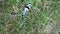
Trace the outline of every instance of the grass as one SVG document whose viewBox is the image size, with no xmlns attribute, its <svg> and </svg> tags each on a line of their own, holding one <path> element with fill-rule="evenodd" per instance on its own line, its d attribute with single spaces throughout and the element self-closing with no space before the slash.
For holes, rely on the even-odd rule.
<svg viewBox="0 0 60 34">
<path fill-rule="evenodd" d="M 0 3 L 0 34 L 57 34 L 60 30 L 60 1 L 58 0 L 48 0 L 50 1 L 44 0 L 26 0 L 22 2 L 22 0 L 6 0 L 3 2 L 4 1 L 0 1 L 1 5 Z M 23 9 L 25 4 L 29 4 L 27 3 L 31 3 L 32 5 L 29 12 L 28 12 L 24 18 L 25 18 L 25 23 L 23 23 L 23 21 L 21 20 L 23 20 L 21 15 L 22 9 Z M 15 14 L 15 15 L 14 16 L 14 14 Z"/>
</svg>

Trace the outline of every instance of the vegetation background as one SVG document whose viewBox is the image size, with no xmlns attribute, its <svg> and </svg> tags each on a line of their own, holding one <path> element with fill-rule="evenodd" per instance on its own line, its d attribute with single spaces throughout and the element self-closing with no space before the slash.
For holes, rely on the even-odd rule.
<svg viewBox="0 0 60 34">
<path fill-rule="evenodd" d="M 60 0 L 0 0 L 0 34 L 58 34 L 60 31 Z M 26 14 L 25 19 L 26 24 L 23 23 L 21 14 L 22 10 L 23 9 L 25 4 L 29 4 L 27 3 L 31 3 L 32 7 L 31 5 L 30 11 Z M 24 27 L 24 25 L 25 25 L 25 26 Z"/>
</svg>

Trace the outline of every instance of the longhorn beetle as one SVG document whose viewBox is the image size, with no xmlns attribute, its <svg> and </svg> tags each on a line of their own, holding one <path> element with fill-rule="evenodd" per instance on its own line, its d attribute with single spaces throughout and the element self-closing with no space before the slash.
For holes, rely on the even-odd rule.
<svg viewBox="0 0 60 34">
<path fill-rule="evenodd" d="M 25 16 L 26 14 L 29 10 L 31 6 L 31 4 L 27 4 L 26 6 L 25 4 L 25 7 L 22 11 L 22 16 Z"/>
</svg>

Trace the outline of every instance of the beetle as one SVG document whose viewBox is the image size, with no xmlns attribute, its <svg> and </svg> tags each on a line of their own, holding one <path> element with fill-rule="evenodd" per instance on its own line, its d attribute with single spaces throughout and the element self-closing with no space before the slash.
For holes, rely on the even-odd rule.
<svg viewBox="0 0 60 34">
<path fill-rule="evenodd" d="M 27 4 L 26 6 L 25 4 L 25 7 L 22 11 L 22 16 L 25 16 L 26 14 L 29 10 L 31 6 L 31 4 Z"/>
</svg>

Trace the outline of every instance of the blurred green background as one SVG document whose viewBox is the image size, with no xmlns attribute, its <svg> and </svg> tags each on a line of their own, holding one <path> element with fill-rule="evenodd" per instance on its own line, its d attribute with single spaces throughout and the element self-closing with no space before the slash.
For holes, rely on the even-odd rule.
<svg viewBox="0 0 60 34">
<path fill-rule="evenodd" d="M 0 34 L 58 34 L 60 30 L 60 0 L 0 0 Z M 31 3 L 32 6 L 31 7 L 29 11 L 29 13 L 28 11 L 25 17 L 26 27 L 25 25 L 24 27 L 25 23 L 24 25 L 23 22 L 22 18 L 21 13 L 23 9 L 25 4 L 29 4 L 27 3 Z"/>
</svg>

